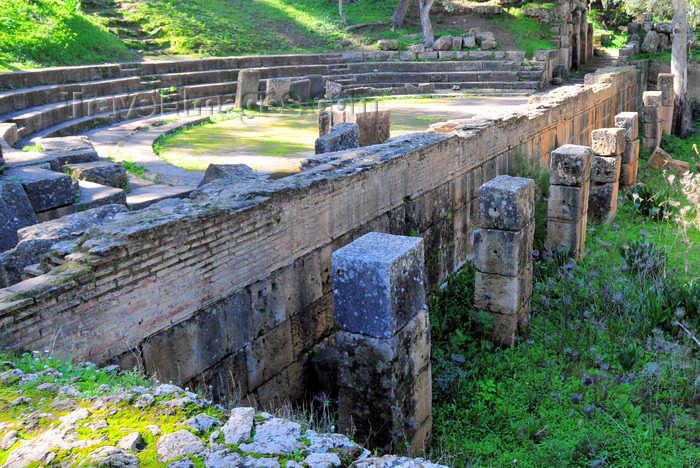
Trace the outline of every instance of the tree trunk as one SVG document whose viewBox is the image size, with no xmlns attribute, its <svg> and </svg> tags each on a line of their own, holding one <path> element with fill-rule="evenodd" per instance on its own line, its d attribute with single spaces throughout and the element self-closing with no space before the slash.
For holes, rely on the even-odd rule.
<svg viewBox="0 0 700 468">
<path fill-rule="evenodd" d="M 674 76 L 674 106 L 672 130 L 673 134 L 680 137 L 685 137 L 694 131 L 692 125 L 691 105 L 687 92 L 688 88 L 687 69 L 687 24 L 688 20 L 687 11 L 687 0 L 673 0 L 673 5 L 674 17 L 672 51 L 671 72 Z"/>
<path fill-rule="evenodd" d="M 410 4 L 410 0 L 399 0 L 397 7 L 391 19 L 392 27 L 394 29 L 400 29 L 404 27 L 404 23 L 408 10 Z"/>
<path fill-rule="evenodd" d="M 348 24 L 343 10 L 343 6 L 344 0 L 338 0 L 339 12 L 341 18 L 341 22 L 345 25 L 347 25 Z"/>
<path fill-rule="evenodd" d="M 419 0 L 420 13 L 420 17 L 423 34 L 423 43 L 425 47 L 431 47 L 433 44 L 435 39 L 433 30 L 429 14 L 433 4 L 435 0 Z"/>
</svg>

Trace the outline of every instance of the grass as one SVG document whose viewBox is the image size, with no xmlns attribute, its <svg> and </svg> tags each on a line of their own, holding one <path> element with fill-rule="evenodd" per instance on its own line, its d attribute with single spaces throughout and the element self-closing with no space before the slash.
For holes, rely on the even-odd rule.
<svg viewBox="0 0 700 468">
<path fill-rule="evenodd" d="M 553 34 L 548 27 L 539 23 L 533 18 L 525 17 L 521 9 L 513 8 L 507 8 L 506 14 L 488 17 L 491 24 L 509 31 L 516 41 L 516 47 L 521 50 L 526 51 L 526 58 L 532 58 L 536 50 L 545 50 L 556 49 L 552 42 Z"/>
<path fill-rule="evenodd" d="M 72 65 L 127 60 L 133 56 L 120 41 L 92 18 L 79 11 L 73 11 L 64 1 L 54 0 L 0 0 L 0 71 L 10 71 L 31 67 L 61 65 Z"/>
<path fill-rule="evenodd" d="M 691 172 L 682 176 L 645 169 L 648 154 L 641 155 L 638 187 L 619 194 L 617 215 L 611 225 L 588 225 L 585 258 L 573 263 L 562 252 L 544 253 L 536 231 L 531 324 L 520 334 L 518 346 L 508 349 L 496 348 L 487 338 L 491 327 L 489 317 L 473 309 L 474 269 L 470 264 L 430 295 L 433 384 L 433 442 L 430 458 L 456 467 L 479 466 L 660 466 L 693 466 L 700 463 L 700 444 L 696 436 L 700 423 L 699 343 L 695 339 L 700 331 L 700 176 Z M 686 140 L 665 136 L 661 147 L 692 163 L 698 159 L 693 147 L 698 138 L 697 134 Z M 546 193 L 544 170 L 517 160 L 514 169 L 520 175 L 536 179 L 539 192 Z M 536 204 L 535 216 L 538 227 L 546 214 Z M 700 113 L 695 105 L 695 123 L 700 125 Z"/>
</svg>

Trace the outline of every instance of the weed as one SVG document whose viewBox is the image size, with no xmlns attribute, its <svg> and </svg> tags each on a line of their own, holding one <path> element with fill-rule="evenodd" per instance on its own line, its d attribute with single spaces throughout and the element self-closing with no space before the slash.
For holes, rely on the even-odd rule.
<svg viewBox="0 0 700 468">
<path fill-rule="evenodd" d="M 21 149 L 25 152 L 35 152 L 33 151 L 39 152 L 43 151 L 43 147 L 39 145 L 29 145 L 25 146 Z"/>
</svg>

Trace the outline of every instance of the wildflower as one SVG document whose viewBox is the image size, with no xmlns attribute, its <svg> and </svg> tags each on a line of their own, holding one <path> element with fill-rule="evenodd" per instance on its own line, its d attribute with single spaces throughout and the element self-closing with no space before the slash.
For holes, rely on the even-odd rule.
<svg viewBox="0 0 700 468">
<path fill-rule="evenodd" d="M 581 396 L 577 393 L 573 393 L 570 398 L 570 400 L 572 404 L 577 405 L 581 403 L 582 401 L 582 400 Z"/>
<path fill-rule="evenodd" d="M 594 380 L 591 376 L 586 374 L 586 375 L 583 376 L 581 382 L 584 387 L 585 388 L 589 388 L 594 384 Z"/>
</svg>

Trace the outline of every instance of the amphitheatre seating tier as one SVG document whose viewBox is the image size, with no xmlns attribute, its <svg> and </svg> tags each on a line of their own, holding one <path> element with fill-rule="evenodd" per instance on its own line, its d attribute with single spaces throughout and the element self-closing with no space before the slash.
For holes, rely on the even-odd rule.
<svg viewBox="0 0 700 468">
<path fill-rule="evenodd" d="M 74 67 L 58 67 L 42 69 L 0 73 L 0 89 L 12 89 L 33 87 L 52 84 L 72 83 L 112 78 L 123 76 L 120 65 L 114 64 L 108 64 L 106 65 L 97 65 Z"/>
<path fill-rule="evenodd" d="M 81 94 L 85 97 L 94 96 L 99 96 L 137 91 L 141 89 L 141 80 L 137 77 L 129 77 L 78 83 L 47 85 L 12 91 L 0 94 L 0 115 L 62 101 L 68 101 L 76 97 L 75 94 Z"/>
<path fill-rule="evenodd" d="M 20 144 L 33 137 L 66 136 L 99 125 L 125 119 L 142 118 L 186 109 L 195 100 L 195 107 L 216 108 L 235 99 L 237 74 L 243 68 L 259 68 L 261 77 L 260 92 L 265 90 L 266 80 L 273 78 L 303 78 L 310 75 L 322 75 L 325 81 L 337 81 L 348 94 L 359 88 L 386 90 L 407 84 L 434 83 L 436 89 L 489 90 L 532 90 L 540 88 L 544 81 L 544 62 L 526 61 L 523 51 L 465 51 L 441 53 L 441 61 L 422 61 L 407 52 L 368 51 L 344 53 L 211 58 L 44 69 L 0 74 L 0 89 L 14 88 L 20 84 L 26 88 L 0 93 L 0 122 L 15 123 Z"/>
</svg>

